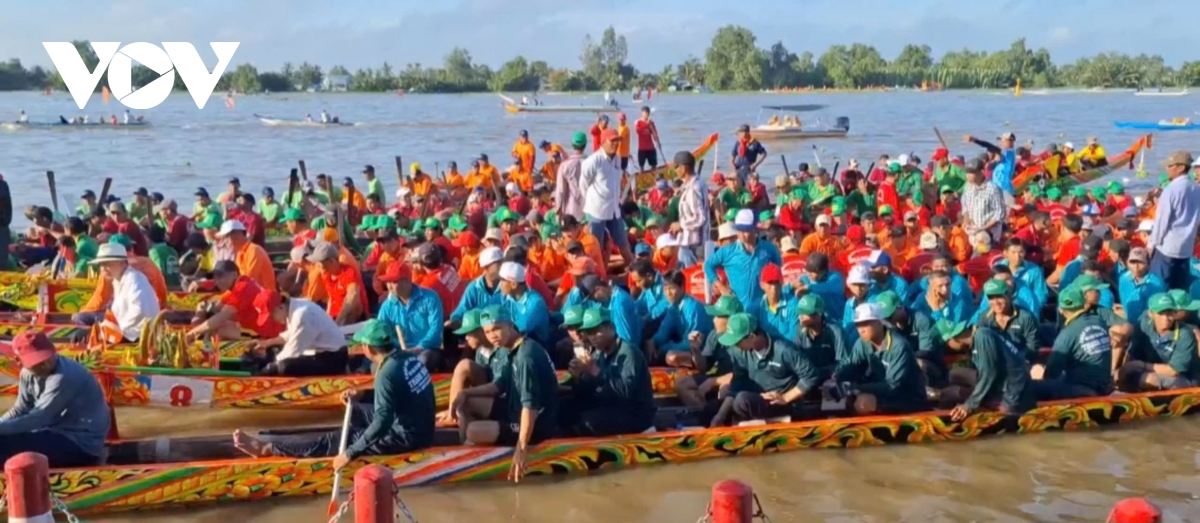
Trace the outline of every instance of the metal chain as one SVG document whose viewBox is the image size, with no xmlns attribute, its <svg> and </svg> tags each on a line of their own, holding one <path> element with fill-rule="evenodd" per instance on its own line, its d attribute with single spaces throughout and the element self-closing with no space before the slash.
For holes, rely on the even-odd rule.
<svg viewBox="0 0 1200 523">
<path fill-rule="evenodd" d="M 80 521 L 57 496 L 51 493 L 51 500 L 56 510 L 65 515 L 69 523 L 80 523 Z"/>
<path fill-rule="evenodd" d="M 6 512 L 7 506 L 7 492 L 2 492 L 4 493 L 0 493 L 0 513 Z"/>
<path fill-rule="evenodd" d="M 349 510 L 351 502 L 351 499 L 348 499 L 339 505 L 337 512 L 328 520 L 328 523 L 335 523 L 339 521 Z"/>
<path fill-rule="evenodd" d="M 752 518 L 758 518 L 762 520 L 766 523 L 771 523 L 771 519 L 767 516 L 763 510 L 762 505 L 756 493 L 753 497 L 755 505 L 755 512 L 752 516 Z"/>
<path fill-rule="evenodd" d="M 712 513 L 712 507 L 711 502 L 707 507 L 704 514 L 699 518 L 698 517 L 697 523 L 707 523 L 710 521 Z"/>
<path fill-rule="evenodd" d="M 418 523 L 416 518 L 408 508 L 400 496 L 399 489 L 396 489 L 394 496 L 396 506 L 403 515 L 412 523 Z M 395 518 L 399 519 L 399 514 L 397 514 Z"/>
</svg>

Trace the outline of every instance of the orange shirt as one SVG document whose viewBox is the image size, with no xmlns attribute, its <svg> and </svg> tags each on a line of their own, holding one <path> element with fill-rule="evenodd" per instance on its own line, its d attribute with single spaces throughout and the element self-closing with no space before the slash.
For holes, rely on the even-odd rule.
<svg viewBox="0 0 1200 523">
<path fill-rule="evenodd" d="M 517 169 L 515 167 L 509 171 L 509 180 L 517 184 L 522 191 L 526 194 L 533 190 L 533 179 L 531 171 L 527 171 L 523 169 Z"/>
<path fill-rule="evenodd" d="M 823 237 L 818 234 L 814 233 L 806 236 L 802 241 L 800 247 L 800 255 L 807 258 L 811 254 L 817 252 L 823 253 L 831 260 L 837 259 L 837 255 L 842 248 L 842 243 L 838 237 L 829 235 Z"/>
<path fill-rule="evenodd" d="M 624 158 L 630 157 L 631 140 L 629 127 L 623 122 L 621 122 L 618 127 L 617 132 L 619 136 L 620 140 L 618 147 L 618 156 Z"/>
<path fill-rule="evenodd" d="M 458 266 L 459 276 L 466 282 L 472 281 L 483 274 L 482 268 L 479 265 L 479 250 L 475 249 L 471 253 L 465 248 L 460 248 L 460 260 Z"/>
<path fill-rule="evenodd" d="M 662 250 L 655 250 L 652 258 L 652 262 L 656 270 L 661 274 L 663 274 L 677 267 L 677 256 L 668 257 L 662 254 Z"/>
<path fill-rule="evenodd" d="M 512 155 L 520 161 L 521 169 L 526 172 L 533 172 L 536 157 L 536 147 L 532 142 L 527 140 L 523 142 L 519 140 L 513 144 Z"/>
<path fill-rule="evenodd" d="M 129 257 L 129 266 L 143 273 L 153 288 L 162 310 L 167 310 L 167 301 L 168 291 L 165 279 L 156 265 L 148 257 L 133 256 Z M 81 308 L 79 312 L 98 312 L 106 309 L 112 301 L 114 292 L 111 279 L 102 274 L 97 280 L 97 284 L 88 302 Z"/>
<path fill-rule="evenodd" d="M 265 289 L 273 290 L 277 288 L 276 277 L 270 258 L 263 247 L 253 243 L 247 242 L 235 255 L 235 263 L 241 275 L 249 277 Z"/>
<path fill-rule="evenodd" d="M 355 284 L 358 288 L 358 298 L 361 309 L 364 313 L 369 310 L 361 273 L 355 267 L 345 264 L 341 264 L 332 271 L 323 271 L 321 277 L 322 283 L 329 297 L 327 308 L 329 314 L 336 319 L 341 312 L 351 286 Z M 349 318 L 354 321 L 359 318 Z"/>
<path fill-rule="evenodd" d="M 321 265 L 317 263 L 304 262 L 304 269 L 307 274 L 305 285 L 302 294 L 305 299 L 317 303 L 322 303 L 326 301 L 328 297 L 322 282 L 322 277 L 323 271 Z"/>
<path fill-rule="evenodd" d="M 597 275 L 603 279 L 607 279 L 607 259 L 602 251 L 601 247 L 597 238 L 589 233 L 582 231 L 578 240 L 583 245 L 585 254 L 595 262 L 596 266 Z"/>
<path fill-rule="evenodd" d="M 465 177 L 455 169 L 451 169 L 446 173 L 445 180 L 446 185 L 451 188 L 459 188 L 465 186 Z"/>
<path fill-rule="evenodd" d="M 490 188 L 492 185 L 492 180 L 477 170 L 474 169 L 466 175 L 464 183 L 465 187 L 472 190 L 476 187 Z"/>
<path fill-rule="evenodd" d="M 956 262 L 960 263 L 969 259 L 972 252 L 972 248 L 968 237 L 964 230 L 960 227 L 954 226 L 951 231 L 950 236 L 947 240 L 947 246 L 951 254 L 954 258 Z"/>
<path fill-rule="evenodd" d="M 433 187 L 433 180 L 429 175 L 422 172 L 412 178 L 409 184 L 411 189 L 416 196 L 425 196 L 429 195 Z"/>
<path fill-rule="evenodd" d="M 386 288 L 383 282 L 378 279 L 378 276 L 385 273 L 390 264 L 402 259 L 404 250 L 401 248 L 401 254 L 397 255 L 393 255 L 385 251 L 380 254 L 374 273 L 375 277 L 372 284 L 374 290 L 379 298 L 380 304 L 386 297 Z"/>
<path fill-rule="evenodd" d="M 491 188 L 495 180 L 499 179 L 499 172 L 495 166 L 489 163 L 487 166 L 481 165 L 478 170 L 478 174 L 485 182 L 481 185 L 487 188 Z"/>
<path fill-rule="evenodd" d="M 348 190 L 344 190 L 343 193 L 342 203 L 349 205 L 360 211 L 359 215 L 366 212 L 367 205 L 365 198 L 361 192 L 353 188 Z"/>
<path fill-rule="evenodd" d="M 528 262 L 538 268 L 544 280 L 551 282 L 563 278 L 567 268 L 565 256 L 548 245 L 544 245 L 541 249 L 531 249 L 528 254 Z"/>
</svg>

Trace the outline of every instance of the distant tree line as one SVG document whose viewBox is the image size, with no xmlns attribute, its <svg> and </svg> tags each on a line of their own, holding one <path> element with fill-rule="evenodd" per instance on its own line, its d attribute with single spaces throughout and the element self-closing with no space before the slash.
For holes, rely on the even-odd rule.
<svg viewBox="0 0 1200 523">
<path fill-rule="evenodd" d="M 949 51 L 936 61 L 929 45 L 907 44 L 893 61 L 885 59 L 875 47 L 863 44 L 834 45 L 819 56 L 807 51 L 796 55 L 778 41 L 766 49 L 758 47 L 755 35 L 747 28 L 731 25 L 717 30 L 703 58 L 690 57 L 678 65 L 669 65 L 657 72 L 643 72 L 629 64 L 626 39 L 609 26 L 597 41 L 589 35 L 583 40 L 579 68 L 551 68 L 545 61 L 531 61 L 519 55 L 496 69 L 474 62 L 468 50 L 457 47 L 448 52 L 440 68 L 411 63 L 398 70 L 388 63 L 352 72 L 338 64 L 324 71 L 320 65 L 285 63 L 281 70 L 261 72 L 251 64 L 242 64 L 225 73 L 216 88 L 248 93 L 304 90 L 320 84 L 327 76 L 348 77 L 347 90 L 365 92 L 405 91 L 450 93 L 497 91 L 523 92 L 545 89 L 556 91 L 620 90 L 651 86 L 663 89 L 670 85 L 706 85 L 715 90 L 753 90 L 777 88 L 852 88 L 931 85 L 949 89 L 1009 88 L 1020 79 L 1024 87 L 1149 88 L 1164 86 L 1200 86 L 1200 61 L 1184 62 L 1178 69 L 1168 66 L 1160 55 L 1133 55 L 1111 52 L 1078 59 L 1074 63 L 1056 65 L 1045 48 L 1030 49 L 1022 37 L 1007 49 L 994 52 L 963 50 Z M 0 63 L 0 90 L 66 89 L 58 73 L 37 67 L 27 70 L 16 58 Z M 157 78 L 155 72 L 139 65 L 133 71 L 133 84 L 139 87 Z M 99 62 L 87 41 L 74 41 L 89 70 Z M 175 89 L 185 88 L 177 74 Z"/>
</svg>

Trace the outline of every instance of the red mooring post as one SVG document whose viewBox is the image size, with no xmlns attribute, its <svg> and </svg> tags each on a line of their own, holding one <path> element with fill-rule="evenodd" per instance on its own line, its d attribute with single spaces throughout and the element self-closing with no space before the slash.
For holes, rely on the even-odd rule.
<svg viewBox="0 0 1200 523">
<path fill-rule="evenodd" d="M 395 523 L 395 496 L 396 488 L 392 471 L 388 468 L 377 464 L 372 464 L 358 470 L 354 476 L 354 523 Z"/>
<path fill-rule="evenodd" d="M 26 452 L 11 457 L 5 464 L 6 489 L 8 521 L 26 523 L 55 523 L 51 510 L 49 472 L 48 458 L 40 453 Z"/>
<path fill-rule="evenodd" d="M 711 522 L 716 523 L 751 523 L 754 511 L 754 497 L 752 487 L 736 480 L 723 480 L 714 484 L 712 488 L 711 507 Z"/>
</svg>

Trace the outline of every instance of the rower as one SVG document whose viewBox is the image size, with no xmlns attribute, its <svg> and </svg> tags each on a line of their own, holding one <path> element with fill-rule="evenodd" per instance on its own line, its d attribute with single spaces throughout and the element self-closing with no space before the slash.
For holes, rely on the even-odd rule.
<svg viewBox="0 0 1200 523">
<path fill-rule="evenodd" d="M 765 266 L 759 276 L 763 296 L 755 303 L 748 304 L 749 313 L 754 315 L 760 326 L 770 334 L 772 338 L 790 340 L 795 339 L 799 316 L 796 305 L 797 298 L 793 292 L 784 291 L 783 282 L 783 275 L 779 265 L 772 263 Z"/>
<path fill-rule="evenodd" d="M 368 307 L 366 291 L 360 271 L 356 266 L 342 262 L 338 246 L 330 243 L 318 241 L 313 245 L 313 252 L 305 258 L 306 262 L 321 264 L 321 282 L 328 296 L 327 310 L 330 316 L 334 318 L 338 325 L 347 325 L 359 322 L 368 311 Z M 251 246 L 262 249 L 255 244 Z"/>
<path fill-rule="evenodd" d="M 125 247 L 117 243 L 107 243 L 100 246 L 92 264 L 99 266 L 101 273 L 112 282 L 112 299 L 104 320 L 100 323 L 101 333 L 109 343 L 134 342 L 139 339 L 143 325 L 160 313 L 160 305 L 155 290 L 144 274 L 138 270 L 130 267 L 128 255 Z"/>
<path fill-rule="evenodd" d="M 941 381 L 945 378 L 945 369 L 943 348 L 933 329 L 937 322 L 944 319 L 954 322 L 965 322 L 970 319 L 965 303 L 951 293 L 951 280 L 948 272 L 936 271 L 928 274 L 928 287 L 926 293 L 918 298 L 910 308 L 912 334 L 917 340 L 917 352 L 918 362 L 925 373 L 930 376 L 930 384 L 935 387 L 942 387 Z M 889 316 L 888 312 L 884 311 L 885 316 Z"/>
<path fill-rule="evenodd" d="M 456 309 L 452 312 L 445 325 L 447 327 L 455 327 L 468 310 L 481 309 L 502 303 L 502 295 L 499 288 L 500 278 L 500 272 L 503 256 L 501 250 L 495 247 L 488 247 L 479 253 L 479 265 L 484 273 L 470 282 L 466 287 Z"/>
<path fill-rule="evenodd" d="M 257 315 L 256 324 L 261 328 L 271 325 L 282 325 L 284 330 L 275 337 L 251 342 L 251 348 L 243 358 L 243 364 L 257 375 L 272 376 L 324 376 L 345 374 L 348 357 L 345 338 L 341 330 L 328 314 L 318 305 L 310 301 L 281 294 L 272 289 L 265 289 L 252 299 L 253 308 Z"/>
<path fill-rule="evenodd" d="M 1062 327 L 1055 340 L 1053 349 L 1045 365 L 1035 365 L 1031 371 L 1038 400 L 1053 400 L 1103 396 L 1110 394 L 1113 388 L 1113 372 L 1110 330 L 1100 315 L 1091 313 L 1081 289 L 1072 285 L 1059 294 L 1058 307 L 1065 319 Z"/>
<path fill-rule="evenodd" d="M 313 117 L 312 119 L 311 113 L 306 113 L 304 120 L 307 123 L 313 123 Z"/>
<path fill-rule="evenodd" d="M 691 365 L 693 362 L 690 348 L 692 339 L 703 339 L 713 330 L 712 320 L 706 311 L 705 305 L 687 293 L 685 277 L 681 271 L 676 269 L 668 272 L 662 277 L 664 297 L 668 305 L 661 323 L 652 338 L 654 361 L 658 361 L 660 356 L 668 366 L 678 367 Z"/>
<path fill-rule="evenodd" d="M 518 332 L 501 306 L 491 306 L 480 312 L 480 323 L 488 339 L 494 347 L 508 347 L 511 363 L 511 372 L 497 377 L 490 383 L 463 390 L 451 407 L 457 411 L 464 429 L 465 441 L 472 444 L 515 446 L 512 458 L 511 476 L 516 480 L 523 476 L 529 447 L 554 436 L 557 428 L 558 408 L 558 380 L 548 353 L 541 345 Z M 487 419 L 474 416 L 474 412 L 490 412 Z M 465 406 L 470 402 L 479 403 L 469 408 Z"/>
<path fill-rule="evenodd" d="M 550 340 L 549 309 L 543 297 L 529 288 L 526 283 L 527 271 L 522 264 L 512 261 L 506 261 L 501 264 L 499 274 L 499 289 L 503 296 L 501 303 L 518 331 L 545 346 L 549 346 Z M 510 251 L 518 248 L 510 246 Z"/>
<path fill-rule="evenodd" d="M 270 257 L 262 246 L 250 241 L 245 225 L 239 220 L 226 220 L 221 226 L 216 235 L 217 239 L 227 242 L 234 255 L 234 260 L 239 269 L 239 273 L 248 277 L 265 289 L 276 289 L 276 278 Z"/>
<path fill-rule="evenodd" d="M 848 290 L 848 296 L 845 301 L 841 323 L 842 331 L 844 335 L 844 341 L 848 347 L 853 347 L 858 340 L 858 331 L 854 326 L 854 312 L 858 306 L 870 301 L 869 292 L 871 280 L 868 269 L 862 265 L 856 265 L 850 268 L 846 280 L 846 286 Z"/>
<path fill-rule="evenodd" d="M 1031 311 L 1015 304 L 1011 296 L 1012 288 L 1005 280 L 994 278 L 983 285 L 983 294 L 986 301 L 972 323 L 1004 333 L 1013 341 L 1024 347 L 1027 360 L 1031 363 L 1035 362 L 1041 347 L 1038 338 L 1039 321 L 1037 315 Z"/>
<path fill-rule="evenodd" d="M 1178 389 L 1193 387 L 1200 382 L 1200 358 L 1197 354 L 1197 341 L 1193 330 L 1186 324 L 1176 319 L 1178 304 L 1164 291 L 1149 298 L 1147 317 L 1140 322 L 1140 327 L 1134 336 L 1126 358 L 1123 348 L 1114 347 L 1114 359 L 1118 362 L 1128 360 L 1117 368 L 1117 375 L 1121 390 L 1129 392 Z"/>
<path fill-rule="evenodd" d="M 281 324 L 273 321 L 259 326 L 259 316 L 253 305 L 256 297 L 263 292 L 263 288 L 253 280 L 240 274 L 235 263 L 227 259 L 215 264 L 212 272 L 214 284 L 220 293 L 216 299 L 203 302 L 191 329 L 185 334 L 188 343 L 209 336 L 216 336 L 225 341 L 235 341 L 241 339 L 243 330 L 253 331 L 258 339 L 267 339 L 277 336 L 283 329 Z"/>
<path fill-rule="evenodd" d="M 28 123 L 28 116 L 27 116 L 25 111 L 24 110 L 20 110 L 19 115 L 17 121 L 17 123 L 23 124 Z M 61 120 L 61 115 L 60 118 Z"/>
<path fill-rule="evenodd" d="M 575 382 L 571 384 L 574 407 L 562 410 L 575 418 L 564 423 L 574 435 L 584 437 L 600 437 L 642 433 L 652 428 L 657 409 L 648 365 L 641 351 L 634 345 L 618 338 L 608 310 L 593 306 L 584 312 L 580 329 L 588 344 L 588 349 L 579 352 L 568 366 Z"/>
<path fill-rule="evenodd" d="M 924 380 L 913 349 L 905 336 L 885 323 L 886 318 L 877 303 L 863 303 L 855 308 L 853 317 L 858 333 L 858 340 L 835 370 L 834 379 L 840 392 L 847 398 L 853 398 L 852 409 L 856 415 L 879 413 L 897 414 L 922 411 L 928 407 Z"/>
<path fill-rule="evenodd" d="M 332 431 L 306 438 L 289 437 L 285 440 L 276 441 L 250 436 L 238 430 L 233 435 L 234 446 L 251 456 L 324 457 L 337 455 L 332 464 L 335 471 L 361 456 L 399 454 L 429 447 L 432 443 L 435 430 L 435 396 L 431 376 L 416 357 L 403 351 L 397 351 L 387 327 L 376 320 L 369 320 L 353 338 L 354 344 L 363 346 L 363 352 L 377 370 L 374 381 L 374 407 L 355 401 L 356 391 L 350 390 L 343 394 L 343 401 L 352 404 L 356 414 L 347 428 L 349 445 L 339 454 L 338 444 L 342 431 Z"/>
<path fill-rule="evenodd" d="M 322 109 L 320 116 L 320 119 L 321 123 L 329 123 L 330 121 L 330 117 L 326 110 Z"/>
<path fill-rule="evenodd" d="M 96 466 L 101 463 L 105 440 L 111 420 L 104 393 L 96 377 L 74 359 L 58 355 L 55 346 L 44 333 L 24 332 L 15 336 L 11 343 L 0 344 L 0 352 L 19 361 L 21 367 L 16 400 L 8 411 L 0 417 L 0 459 L 5 461 L 22 452 L 35 452 L 45 456 L 53 468 Z"/>
<path fill-rule="evenodd" d="M 976 411 L 985 410 L 1013 414 L 1020 414 L 1036 406 L 1036 399 L 1029 381 L 1029 366 L 1025 350 L 1013 343 L 1009 337 L 998 331 L 982 326 L 969 326 L 966 322 L 943 319 L 936 324 L 937 335 L 952 351 L 970 355 L 970 360 L 973 368 L 956 368 L 951 371 L 951 387 L 940 392 L 942 400 L 958 404 L 951 410 L 951 418 L 955 421 L 961 421 Z"/>
<path fill-rule="evenodd" d="M 696 409 L 703 409 L 708 401 L 715 400 L 719 387 L 728 384 L 732 376 L 732 362 L 730 358 L 728 348 L 718 341 L 727 329 L 729 316 L 744 312 L 742 305 L 732 296 L 722 296 L 712 305 L 706 306 L 706 311 L 713 320 L 713 329 L 704 338 L 694 335 L 689 337 L 689 345 L 691 360 L 689 367 L 695 371 L 691 374 L 679 374 L 675 381 L 675 388 L 682 402 L 689 407 Z"/>
<path fill-rule="evenodd" d="M 409 264 L 401 261 L 389 264 L 383 273 L 375 278 L 386 285 L 387 294 L 376 316 L 389 330 L 399 343 L 401 349 L 418 357 L 431 372 L 440 365 L 443 333 L 443 309 L 441 299 L 434 291 L 415 285 L 412 280 L 412 270 Z"/>
<path fill-rule="evenodd" d="M 870 286 L 869 295 L 875 296 L 885 291 L 891 290 L 899 296 L 906 296 L 908 283 L 901 277 L 892 271 L 892 258 L 885 250 L 874 250 L 862 264 L 869 270 L 870 280 Z"/>
<path fill-rule="evenodd" d="M 576 279 L 576 287 L 584 305 L 598 305 L 609 310 L 611 320 L 614 324 L 620 338 L 636 346 L 642 346 L 643 336 L 642 321 L 638 311 L 637 303 L 625 289 L 604 280 L 594 274 L 587 274 Z"/>
<path fill-rule="evenodd" d="M 510 369 L 509 352 L 507 348 L 492 346 L 484 334 L 480 322 L 480 310 L 472 310 L 465 313 L 460 327 L 452 333 L 464 338 L 468 347 L 474 354 L 471 359 L 464 358 L 457 363 L 451 376 L 448 398 L 452 406 L 461 391 L 468 387 L 484 385 L 507 373 Z M 438 423 L 458 423 L 458 414 L 456 409 L 448 408 L 437 415 Z M 476 418 L 488 417 L 488 411 L 474 412 Z M 481 402 L 467 403 L 464 408 L 476 407 Z"/>
<path fill-rule="evenodd" d="M 733 376 L 729 386 L 729 392 L 711 423 L 711 427 L 716 427 L 782 416 L 798 416 L 803 399 L 812 393 L 819 398 L 819 371 L 808 359 L 806 355 L 786 340 L 772 338 L 751 314 L 741 313 L 729 317 L 726 331 L 719 339 L 720 343 L 732 348 L 730 355 L 733 366 Z"/>
<path fill-rule="evenodd" d="M 847 350 L 840 326 L 829 319 L 826 315 L 826 308 L 822 296 L 815 294 L 806 294 L 797 300 L 795 306 L 798 317 L 799 327 L 794 337 L 794 342 L 797 347 L 818 370 L 822 383 L 831 377 L 839 360 L 845 357 Z"/>
<path fill-rule="evenodd" d="M 127 108 L 123 116 L 123 124 L 127 124 L 131 123 L 132 117 L 130 112 Z"/>
</svg>

